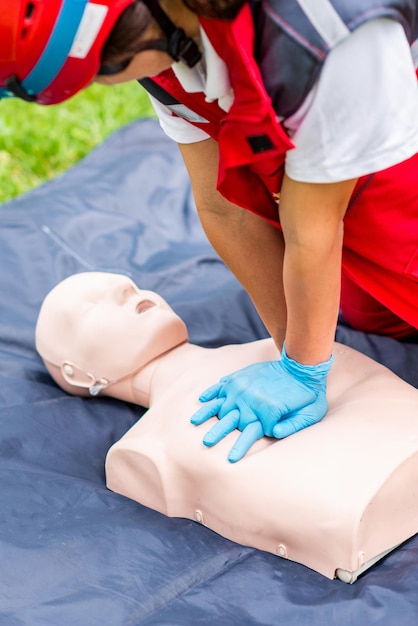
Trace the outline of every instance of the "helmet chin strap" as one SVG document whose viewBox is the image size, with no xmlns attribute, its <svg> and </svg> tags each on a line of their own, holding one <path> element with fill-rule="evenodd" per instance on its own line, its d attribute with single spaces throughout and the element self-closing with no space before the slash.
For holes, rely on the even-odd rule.
<svg viewBox="0 0 418 626">
<path fill-rule="evenodd" d="M 191 38 L 187 36 L 183 29 L 176 26 L 161 7 L 158 0 L 141 0 L 146 6 L 163 31 L 167 39 L 158 41 L 158 45 L 154 45 L 153 48 L 161 50 L 167 53 L 176 61 L 181 61 L 189 67 L 195 66 L 201 58 L 201 53 L 195 41 Z"/>
</svg>

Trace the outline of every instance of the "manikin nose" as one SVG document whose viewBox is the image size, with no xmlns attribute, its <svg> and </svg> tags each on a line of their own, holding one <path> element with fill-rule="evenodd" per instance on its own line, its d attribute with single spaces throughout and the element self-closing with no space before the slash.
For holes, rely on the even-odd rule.
<svg viewBox="0 0 418 626">
<path fill-rule="evenodd" d="M 143 313 L 152 308 L 156 306 L 156 303 L 148 299 L 144 299 L 139 302 L 136 306 L 136 312 L 139 314 Z"/>
<path fill-rule="evenodd" d="M 109 293 L 109 297 L 114 300 L 120 305 L 124 304 L 135 295 L 137 294 L 137 291 L 133 285 L 129 284 L 125 284 L 123 285 L 116 285 L 110 289 Z"/>
</svg>

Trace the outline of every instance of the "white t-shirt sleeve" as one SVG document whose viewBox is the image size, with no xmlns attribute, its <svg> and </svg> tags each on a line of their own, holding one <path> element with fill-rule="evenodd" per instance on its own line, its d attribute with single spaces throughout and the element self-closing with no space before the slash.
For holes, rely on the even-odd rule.
<svg viewBox="0 0 418 626">
<path fill-rule="evenodd" d="M 388 19 L 378 19 L 361 26 L 330 53 L 316 85 L 298 112 L 283 122 L 297 147 L 286 155 L 286 172 L 293 179 L 304 182 L 333 182 L 350 179 L 387 168 L 408 158 L 418 151 L 418 87 L 410 48 L 401 25 Z"/>
<path fill-rule="evenodd" d="M 159 119 L 160 125 L 166 135 L 178 143 L 183 144 L 195 143 L 203 140 L 209 138 L 209 135 L 199 128 L 193 125 L 185 119 L 177 116 L 173 115 L 170 109 L 149 94 L 151 103 Z"/>
</svg>

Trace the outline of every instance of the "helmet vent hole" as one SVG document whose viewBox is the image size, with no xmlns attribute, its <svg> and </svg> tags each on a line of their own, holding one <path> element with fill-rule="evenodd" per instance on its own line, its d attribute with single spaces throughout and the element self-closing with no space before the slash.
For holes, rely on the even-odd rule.
<svg viewBox="0 0 418 626">
<path fill-rule="evenodd" d="M 26 12 L 21 31 L 20 36 L 22 40 L 26 38 L 29 33 L 33 18 L 36 8 L 34 2 L 28 2 L 26 6 Z"/>
<path fill-rule="evenodd" d="M 35 8 L 35 4 L 32 2 L 28 2 L 26 9 L 26 13 L 25 17 L 26 19 L 30 19 L 32 16 L 34 12 Z"/>
</svg>

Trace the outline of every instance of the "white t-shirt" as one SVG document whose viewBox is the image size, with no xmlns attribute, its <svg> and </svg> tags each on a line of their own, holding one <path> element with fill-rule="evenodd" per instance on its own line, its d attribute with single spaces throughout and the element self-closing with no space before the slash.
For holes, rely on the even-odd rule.
<svg viewBox="0 0 418 626">
<path fill-rule="evenodd" d="M 418 89 L 413 58 L 401 24 L 384 18 L 366 22 L 334 48 L 328 55 L 319 79 L 301 107 L 294 115 L 282 121 L 297 147 L 286 154 L 286 172 L 293 179 L 304 182 L 334 182 L 354 178 L 389 167 L 406 159 L 418 152 Z M 225 64 L 216 54 L 206 35 L 202 31 L 202 43 L 206 72 L 200 67 L 193 71 L 177 62 L 172 67 L 186 91 L 204 91 L 207 100 L 218 99 L 220 106 L 226 110 L 230 107 L 233 97 Z M 162 127 L 168 136 L 179 143 L 192 143 L 206 139 L 208 135 L 184 119 L 174 116 L 168 108 L 151 98 Z"/>
</svg>

